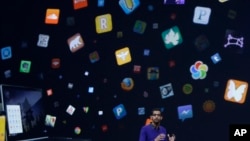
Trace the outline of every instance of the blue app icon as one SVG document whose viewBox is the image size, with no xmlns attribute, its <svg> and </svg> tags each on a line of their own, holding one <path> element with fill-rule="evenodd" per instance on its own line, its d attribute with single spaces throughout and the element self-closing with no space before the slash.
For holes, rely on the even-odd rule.
<svg viewBox="0 0 250 141">
<path fill-rule="evenodd" d="M 1 49 L 1 56 L 2 60 L 10 59 L 12 57 L 12 53 L 11 48 L 12 47 L 8 46 Z"/>
<path fill-rule="evenodd" d="M 215 64 L 216 64 L 221 61 L 221 57 L 220 57 L 219 53 L 217 53 L 211 56 L 212 63 L 213 62 Z"/>
<path fill-rule="evenodd" d="M 178 109 L 178 116 L 180 120 L 184 121 L 186 119 L 194 117 L 193 116 L 193 112 L 192 105 L 185 105 L 181 106 L 178 106 L 177 111 Z"/>
<path fill-rule="evenodd" d="M 127 115 L 126 109 L 125 108 L 123 104 L 121 104 L 117 105 L 117 106 L 113 108 L 114 116 L 115 114 L 116 119 L 120 119 Z"/>
<path fill-rule="evenodd" d="M 140 1 L 138 0 L 119 0 L 119 4 L 120 6 L 127 15 L 131 13 L 140 5 Z"/>
</svg>

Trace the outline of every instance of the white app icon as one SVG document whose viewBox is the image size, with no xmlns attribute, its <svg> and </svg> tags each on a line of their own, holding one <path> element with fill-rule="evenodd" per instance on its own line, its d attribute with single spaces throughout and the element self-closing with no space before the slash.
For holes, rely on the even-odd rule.
<svg viewBox="0 0 250 141">
<path fill-rule="evenodd" d="M 208 24 L 210 17 L 211 13 L 211 9 L 207 7 L 202 7 L 199 6 L 195 7 L 195 9 L 193 18 L 193 22 L 199 24 L 204 24 L 204 25 Z"/>
</svg>

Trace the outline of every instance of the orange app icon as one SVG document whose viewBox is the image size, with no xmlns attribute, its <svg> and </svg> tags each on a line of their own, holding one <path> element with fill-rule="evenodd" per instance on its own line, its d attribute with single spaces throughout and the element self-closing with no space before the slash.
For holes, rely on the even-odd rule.
<svg viewBox="0 0 250 141">
<path fill-rule="evenodd" d="M 59 15 L 60 11 L 59 9 L 49 9 L 51 8 L 47 9 L 46 13 L 45 22 L 47 24 L 58 24 L 59 19 Z"/>
<path fill-rule="evenodd" d="M 226 90 L 225 89 L 224 99 L 227 101 L 243 104 L 245 101 L 247 93 L 248 88 L 248 84 L 247 82 L 231 79 L 229 79 L 227 83 Z"/>
<path fill-rule="evenodd" d="M 81 9 L 79 8 L 84 8 L 88 6 L 88 1 L 86 0 L 73 0 L 73 1 L 74 10 Z"/>
<path fill-rule="evenodd" d="M 80 34 L 81 33 L 76 33 L 76 34 L 69 38 L 67 41 L 71 52 L 73 53 L 84 47 L 84 42 Z"/>
</svg>

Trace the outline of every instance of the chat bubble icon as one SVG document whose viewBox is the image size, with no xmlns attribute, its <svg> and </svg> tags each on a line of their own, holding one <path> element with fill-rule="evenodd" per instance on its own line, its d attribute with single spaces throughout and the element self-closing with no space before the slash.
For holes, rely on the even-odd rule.
<svg viewBox="0 0 250 141">
<path fill-rule="evenodd" d="M 184 121 L 186 119 L 194 117 L 193 116 L 193 114 L 192 105 L 185 105 L 181 106 L 178 106 L 177 108 L 178 112 L 178 116 L 180 120 Z"/>
</svg>

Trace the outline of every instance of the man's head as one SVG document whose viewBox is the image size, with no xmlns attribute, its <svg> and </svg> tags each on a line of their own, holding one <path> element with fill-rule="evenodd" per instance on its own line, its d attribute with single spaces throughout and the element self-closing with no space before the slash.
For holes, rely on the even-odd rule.
<svg viewBox="0 0 250 141">
<path fill-rule="evenodd" d="M 161 110 L 157 108 L 156 108 L 154 109 L 153 109 L 150 117 L 152 121 L 152 123 L 156 125 L 160 124 L 160 123 L 162 119 L 163 118 L 161 114 Z"/>
</svg>

